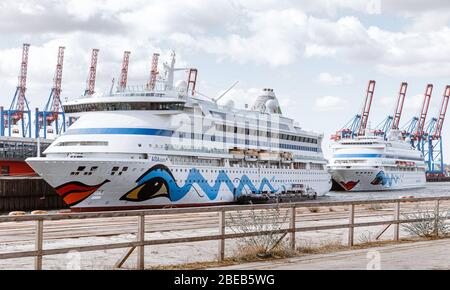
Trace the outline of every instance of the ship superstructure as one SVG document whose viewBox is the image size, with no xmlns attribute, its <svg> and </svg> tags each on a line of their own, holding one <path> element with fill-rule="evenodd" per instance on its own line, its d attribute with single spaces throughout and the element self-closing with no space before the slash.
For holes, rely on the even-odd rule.
<svg viewBox="0 0 450 290">
<path fill-rule="evenodd" d="M 94 94 L 64 104 L 64 110 L 70 120 L 77 120 L 45 152 L 45 157 L 27 159 L 28 164 L 46 180 L 74 210 L 88 210 L 115 209 L 222 204 L 234 202 L 239 196 L 247 194 L 275 194 L 311 190 L 322 196 L 331 189 L 331 181 L 321 147 L 323 135 L 301 129 L 292 119 L 284 117 L 273 89 L 264 89 L 251 109 L 237 109 L 230 100 L 224 107 L 214 101 L 201 98 L 195 91 L 198 70 L 190 69 L 188 81 L 180 81 L 174 86 L 175 72 L 186 70 L 175 68 L 175 54 L 169 63 L 164 65 L 165 70 L 156 80 L 154 64 L 152 70 L 152 81 L 140 88 L 122 86 L 117 92 L 102 96 Z"/>
</svg>

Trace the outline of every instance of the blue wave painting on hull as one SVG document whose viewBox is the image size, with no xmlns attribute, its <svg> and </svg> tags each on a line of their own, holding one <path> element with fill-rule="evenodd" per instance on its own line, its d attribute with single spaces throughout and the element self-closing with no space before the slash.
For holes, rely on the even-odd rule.
<svg viewBox="0 0 450 290">
<path fill-rule="evenodd" d="M 240 196 L 247 188 L 251 193 L 261 194 L 266 187 L 272 193 L 279 192 L 271 184 L 267 178 L 263 178 L 258 189 L 252 182 L 248 176 L 244 175 L 239 179 L 234 180 L 239 181 L 239 185 L 235 187 L 233 182 L 225 172 L 221 170 L 212 187 L 197 168 L 191 169 L 184 186 L 179 187 L 171 171 L 165 166 L 159 164 L 148 171 L 137 180 L 137 186 L 122 197 L 121 200 L 136 202 L 140 202 L 159 197 L 165 197 L 174 202 L 180 201 L 193 189 L 198 192 L 194 185 L 197 185 L 210 200 L 215 200 L 218 196 L 222 184 L 225 184 L 228 188 L 235 196 Z"/>
<path fill-rule="evenodd" d="M 380 184 L 386 187 L 392 187 L 394 183 L 398 183 L 400 181 L 400 177 L 399 176 L 395 176 L 393 175 L 390 177 L 383 172 L 385 171 L 380 171 L 377 175 L 375 179 L 370 183 L 373 185 L 380 185 Z"/>
</svg>

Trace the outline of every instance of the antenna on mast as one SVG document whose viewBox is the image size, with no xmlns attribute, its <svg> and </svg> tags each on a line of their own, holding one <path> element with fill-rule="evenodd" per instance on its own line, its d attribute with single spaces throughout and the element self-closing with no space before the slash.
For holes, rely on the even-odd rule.
<svg viewBox="0 0 450 290">
<path fill-rule="evenodd" d="M 114 94 L 113 93 L 113 91 L 115 83 L 115 79 L 113 76 L 111 85 L 110 90 L 110 95 Z"/>
<path fill-rule="evenodd" d="M 219 101 L 226 95 L 235 87 L 239 84 L 239 81 L 236 81 L 233 85 L 226 90 L 226 91 L 216 98 L 213 98 L 206 95 L 198 91 L 195 91 L 195 93 L 204 97 L 208 99 L 217 104 L 218 100 Z"/>
<path fill-rule="evenodd" d="M 219 101 L 226 95 L 235 87 L 239 84 L 239 81 L 236 81 L 234 84 L 221 95 L 220 95 L 217 99 L 213 100 L 216 104 Z"/>
</svg>

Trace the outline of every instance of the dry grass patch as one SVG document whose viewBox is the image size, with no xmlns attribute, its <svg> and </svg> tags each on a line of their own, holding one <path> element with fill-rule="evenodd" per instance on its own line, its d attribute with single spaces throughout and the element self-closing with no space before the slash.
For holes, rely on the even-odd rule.
<svg viewBox="0 0 450 290">
<path fill-rule="evenodd" d="M 317 254 L 327 252 L 338 251 L 346 247 L 342 245 L 341 241 L 337 239 L 329 241 L 323 241 L 318 244 L 314 245 L 311 241 L 305 242 L 305 244 L 304 245 L 297 248 L 297 252 L 300 254 Z"/>
<path fill-rule="evenodd" d="M 320 209 L 315 207 L 311 207 L 313 208 L 309 208 L 309 212 L 312 213 L 319 213 L 320 211 Z"/>
<path fill-rule="evenodd" d="M 384 207 L 382 205 L 378 204 L 371 204 L 367 206 L 367 209 L 371 211 L 378 211 L 384 209 Z"/>
<path fill-rule="evenodd" d="M 229 260 L 237 262 L 252 262 L 256 260 L 277 259 L 289 258 L 290 257 L 295 256 L 296 253 L 291 250 L 285 242 L 284 242 L 272 249 L 269 254 L 264 248 L 257 248 L 252 246 L 248 246 L 243 248 L 240 248 L 235 251 L 236 255 Z"/>
</svg>

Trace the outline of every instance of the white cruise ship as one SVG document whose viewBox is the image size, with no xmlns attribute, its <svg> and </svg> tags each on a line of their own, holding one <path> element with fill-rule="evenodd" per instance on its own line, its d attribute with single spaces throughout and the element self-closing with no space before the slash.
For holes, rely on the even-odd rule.
<svg viewBox="0 0 450 290">
<path fill-rule="evenodd" d="M 333 153 L 333 157 L 330 161 L 328 168 L 334 181 L 346 191 L 380 191 L 417 188 L 424 187 L 426 183 L 426 166 L 423 155 L 420 151 L 413 148 L 410 142 L 401 140 L 400 135 L 398 131 L 391 131 L 391 135 L 386 140 L 382 137 L 369 136 L 357 137 L 354 139 L 344 139 L 332 145 Z"/>
<path fill-rule="evenodd" d="M 274 92 L 270 89 L 264 89 L 251 109 L 236 109 L 232 101 L 222 107 L 214 101 L 197 96 L 185 80 L 174 85 L 174 73 L 181 70 L 175 67 L 175 54 L 171 63 L 165 65 L 165 71 L 154 88 L 131 88 L 107 95 L 82 98 L 63 105 L 67 116 L 79 119 L 44 152 L 45 157 L 27 158 L 27 163 L 52 186 L 72 209 L 82 211 L 134 209 L 173 206 L 195 206 L 233 203 L 242 195 L 276 194 L 312 190 L 320 196 L 328 192 L 332 183 L 321 148 L 323 135 L 303 130 L 293 120 L 283 116 Z"/>
</svg>

